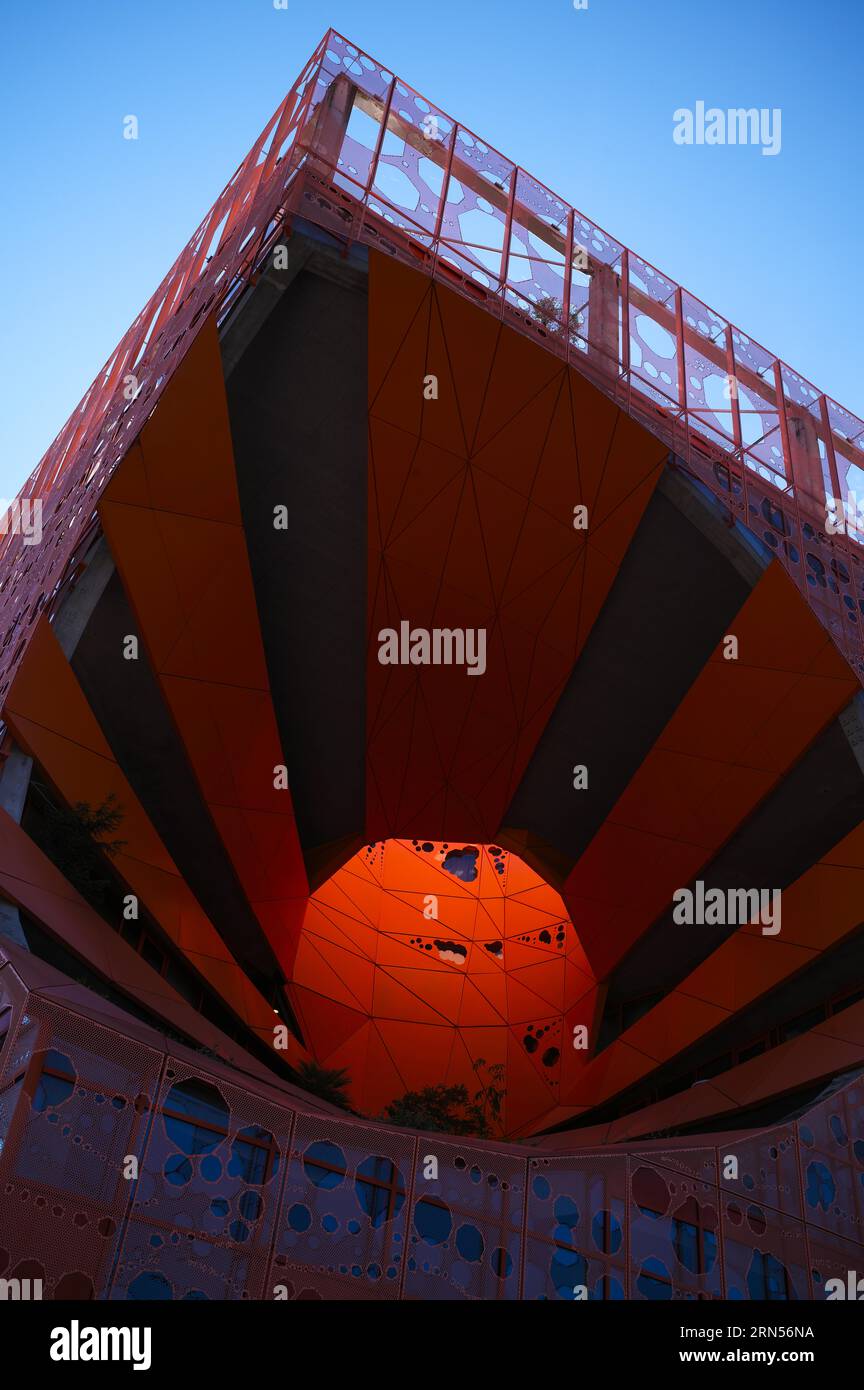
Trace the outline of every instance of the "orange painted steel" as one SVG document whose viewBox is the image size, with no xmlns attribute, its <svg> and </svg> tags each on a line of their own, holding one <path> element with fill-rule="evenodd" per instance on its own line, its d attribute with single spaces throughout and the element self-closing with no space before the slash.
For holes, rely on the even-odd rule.
<svg viewBox="0 0 864 1390">
<path fill-rule="evenodd" d="M 730 519 L 756 526 L 863 680 L 864 570 L 860 559 L 861 519 L 849 506 L 864 458 L 864 423 L 431 103 L 335 31 L 330 29 L 235 174 L 23 488 L 20 496 L 44 502 L 45 542 L 35 551 L 11 531 L 2 543 L 0 702 L 24 647 L 27 626 L 74 576 L 100 492 L 141 428 L 208 313 L 225 318 L 294 215 L 316 222 L 345 242 L 371 244 L 435 277 L 567 360 L 657 435 L 728 508 Z"/>
<path fill-rule="evenodd" d="M 826 498 L 833 498 L 840 522 L 864 460 L 864 423 L 566 203 L 332 29 L 322 39 L 300 76 L 22 489 L 21 498 L 43 500 L 44 542 L 34 549 L 11 529 L 0 541 L 4 578 L 0 593 L 0 704 L 25 645 L 28 626 L 75 577 L 101 491 L 139 432 L 208 313 L 228 314 L 294 215 L 314 221 L 348 244 L 358 239 L 430 274 L 566 359 L 657 434 L 729 509 L 729 516 L 761 528 L 802 593 L 864 681 L 864 581 L 857 513 L 839 534 L 826 533 Z M 382 137 L 385 129 L 404 144 L 401 156 L 386 152 Z M 364 117 L 369 136 L 350 125 L 353 110 Z M 396 180 L 401 186 L 409 208 L 392 199 Z M 668 344 L 668 358 L 650 347 L 659 337 Z M 476 214 L 466 232 L 459 219 L 467 210 Z"/>
<path fill-rule="evenodd" d="M 204 800 L 245 893 L 284 971 L 290 970 L 309 889 L 289 790 L 286 783 L 241 515 L 216 324 L 209 318 L 169 384 L 157 411 L 119 467 L 100 501 L 100 518 L 154 672 L 184 745 Z"/>
<path fill-rule="evenodd" d="M 265 1044 L 273 1044 L 273 1010 L 240 969 L 180 873 L 115 759 L 80 686 L 45 617 L 36 627 L 7 702 L 7 717 L 17 742 L 40 764 L 65 803 L 99 805 L 113 793 L 124 814 L 119 836 L 124 844 L 114 861 L 117 871 L 170 938 L 200 974 Z M 40 868 L 48 863 L 33 844 L 33 887 L 26 901 L 13 891 L 13 896 L 75 947 L 79 946 L 77 918 L 94 916 L 53 866 L 46 880 Z M 40 907 L 40 896 L 53 903 L 49 919 Z M 290 1037 L 288 1057 L 304 1055 Z M 64 885 L 68 903 L 58 905 L 55 897 Z M 18 827 L 16 839 L 31 843 Z"/>
<path fill-rule="evenodd" d="M 432 841 L 389 840 L 363 848 L 311 895 L 289 993 L 310 1048 L 323 1066 L 347 1068 L 352 1078 L 352 1100 L 363 1113 L 376 1114 L 407 1091 L 440 1084 L 464 1085 L 470 1097 L 489 1079 L 486 1068 L 475 1074 L 475 1062 L 504 1066 L 507 1081 L 500 1133 L 542 1123 L 560 1102 L 563 1072 L 578 1024 L 591 1028 L 599 989 L 559 894 L 517 856 L 497 846 L 450 846 Z"/>
<path fill-rule="evenodd" d="M 848 666 L 778 564 L 771 563 L 730 625 L 739 643 L 737 660 L 726 660 L 720 643 L 567 879 L 561 891 L 595 971 L 604 979 L 670 903 L 676 889 L 693 880 L 855 694 L 856 682 Z"/>
<path fill-rule="evenodd" d="M 495 841 L 526 766 L 582 651 L 666 463 L 659 442 L 559 359 L 442 286 L 378 253 L 371 253 L 369 292 L 369 407 L 367 749 L 367 837 L 412 837 Z M 480 628 L 487 632 L 486 670 L 481 679 L 469 678 L 463 665 L 428 666 L 419 681 L 417 665 L 381 665 L 378 633 L 407 619 L 419 629 Z M 438 377 L 438 397 L 430 407 L 418 387 L 428 372 Z M 588 529 L 574 527 L 574 511 L 585 506 Z"/>
<path fill-rule="evenodd" d="M 419 969 L 437 1004 L 396 985 L 380 951 L 410 948 L 378 930 L 373 953 L 355 916 L 333 940 L 334 892 L 357 865 L 341 868 L 304 908 L 307 887 L 287 793 L 269 795 L 279 748 L 238 507 L 217 335 L 294 221 L 312 222 L 343 246 L 370 248 L 370 628 L 367 828 L 378 841 L 413 833 L 439 837 L 482 829 L 490 843 L 643 513 L 668 451 L 777 557 L 739 615 L 738 629 L 764 653 L 760 667 L 709 662 L 564 890 L 574 915 L 596 913 L 584 926 L 582 1011 L 595 1017 L 605 976 L 653 915 L 625 901 L 600 904 L 592 885 L 638 863 L 653 878 L 657 903 L 706 859 L 838 711 L 864 676 L 864 587 L 857 518 L 831 534 L 830 503 L 853 489 L 864 458 L 864 424 L 332 30 L 21 492 L 44 502 L 44 543 L 33 549 L 12 533 L 0 545 L 0 697 L 7 722 L 68 799 L 119 785 L 120 772 L 68 669 L 58 662 L 47 618 L 77 578 L 88 544 L 104 525 L 162 690 L 237 874 L 286 970 L 294 967 L 293 997 L 320 1057 L 354 1066 L 367 1105 L 379 1105 L 410 1078 L 394 1065 L 398 1028 L 442 1027 L 435 1064 L 467 1027 L 510 1069 L 509 1126 L 528 1129 L 612 1098 L 857 928 L 863 866 L 861 826 L 787 890 L 782 943 L 743 927 L 605 1051 L 584 1059 L 563 1047 L 553 1097 L 515 1031 L 530 1022 L 517 966 L 498 993 L 501 1040 L 483 1020 L 482 985 L 463 1019 L 466 973 L 445 957 Z M 476 695 L 464 672 L 441 671 L 435 724 L 416 702 L 410 669 L 380 667 L 371 635 L 409 613 L 420 626 L 488 626 L 509 682 Z M 667 803 L 669 762 L 681 755 L 698 762 L 711 812 L 698 833 Z M 140 807 L 130 821 L 142 862 L 118 865 L 145 897 L 175 871 Z M 226 967 L 219 988 L 239 1008 L 248 989 L 196 917 L 192 951 Z M 446 382 L 433 417 L 404 385 L 429 371 Z M 461 542 L 433 574 L 416 563 L 448 528 Z M 659 824 L 670 841 L 690 831 L 673 863 L 659 864 L 649 837 Z M 542 651 L 521 630 L 526 609 L 551 615 Z M 596 512 L 583 546 L 567 521 L 582 500 Z M 713 782 L 712 752 L 735 770 L 735 795 Z M 563 1037 L 572 1024 L 566 971 L 558 1015 Z M 56 691 L 35 688 L 47 671 L 60 673 Z M 175 898 L 153 913 L 179 916 Z M 561 480 L 577 472 L 575 497 Z M 397 886 L 377 884 L 388 902 Z"/>
<path fill-rule="evenodd" d="M 708 956 L 683 981 L 574 1076 L 565 1101 L 577 1114 L 611 1098 L 709 1035 L 716 1028 L 814 962 L 823 953 L 851 938 L 861 924 L 861 906 L 864 895 L 864 823 L 860 825 L 783 891 L 782 935 L 766 936 L 758 922 L 741 926 Z M 860 1061 L 860 1048 L 852 1037 L 847 1057 L 849 1067 Z"/>
</svg>

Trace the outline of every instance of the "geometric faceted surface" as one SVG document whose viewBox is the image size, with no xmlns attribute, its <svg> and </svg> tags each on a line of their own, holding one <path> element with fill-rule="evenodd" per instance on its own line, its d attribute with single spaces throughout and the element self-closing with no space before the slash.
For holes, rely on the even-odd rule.
<svg viewBox="0 0 864 1390">
<path fill-rule="evenodd" d="M 369 263 L 369 471 L 367 739 L 367 830 L 372 838 L 461 835 L 491 841 L 499 831 L 529 759 L 589 635 L 663 467 L 665 449 L 569 367 L 454 293 L 393 260 L 373 253 Z M 464 669 L 446 667 L 383 666 L 378 660 L 378 633 L 408 619 L 413 627 L 485 629 L 487 666 L 481 679 L 465 679 Z M 428 373 L 437 379 L 437 399 L 427 401 L 419 387 Z M 573 524 L 577 507 L 586 508 L 588 528 Z"/>
<path fill-rule="evenodd" d="M 101 522 L 167 710 L 186 748 L 191 768 L 232 870 L 283 968 L 289 965 L 307 887 L 289 794 L 276 790 L 273 773 L 281 757 L 241 517 L 217 334 L 212 319 L 203 329 L 166 392 L 160 408 L 117 471 L 100 503 Z"/>
<path fill-rule="evenodd" d="M 23 491 L 45 501 L 42 544 L 0 541 L 0 1276 L 45 1278 L 49 1298 L 571 1298 L 577 1284 L 597 1298 L 821 1298 L 827 1281 L 864 1265 L 864 703 L 862 536 L 825 528 L 825 507 L 864 466 L 863 423 L 331 30 Z M 500 1133 L 485 1143 L 406 1131 L 375 1120 L 393 1099 L 439 1082 L 476 1090 L 478 1063 L 504 1069 Z M 122 812 L 115 854 L 94 853 L 100 892 L 51 842 L 51 824 L 112 798 Z M 683 924 L 672 910 L 678 893 L 779 893 L 776 934 L 756 919 Z M 475 661 L 382 660 L 382 634 L 460 634 Z M 348 1072 L 352 1114 L 321 1103 L 295 1085 L 301 1062 Z M 140 1160 L 134 1183 L 118 1176 L 124 1155 Z"/>
<path fill-rule="evenodd" d="M 643 1142 L 613 1153 L 597 1149 L 561 1152 L 398 1131 L 336 1116 L 299 1093 L 281 1094 L 259 1078 L 244 1078 L 217 1060 L 202 1061 L 137 1023 L 130 1029 L 118 1012 L 95 1016 L 83 990 L 52 1001 L 49 979 L 27 988 L 28 962 L 3 957 L 0 966 L 0 1171 L 5 1212 L 0 1278 L 42 1279 L 45 1300 L 375 1299 L 572 1301 L 581 1285 L 590 1300 L 734 1299 L 779 1301 L 824 1298 L 828 1279 L 842 1279 L 864 1262 L 864 1148 L 851 1136 L 862 1131 L 864 1092 L 860 1079 L 832 1089 L 795 1120 L 756 1132 Z M 128 1155 L 137 1157 L 139 1177 L 129 1182 L 121 1174 Z M 740 1159 L 737 1178 L 724 1176 L 730 1150 Z"/>
<path fill-rule="evenodd" d="M 20 666 L 4 711 L 17 744 L 45 771 L 59 796 L 71 806 L 80 801 L 95 806 L 112 796 L 123 809 L 122 846 L 114 862 L 127 891 L 133 893 L 180 955 L 214 989 L 241 1021 L 263 1039 L 272 1037 L 272 1007 L 250 981 L 250 968 L 241 969 L 220 928 L 182 872 L 107 739 L 49 623 L 39 622 Z M 81 951 L 102 973 L 122 942 L 104 939 L 106 924 L 47 860 L 21 827 L 4 810 L 2 814 L 3 866 L 8 876 L 4 893 L 74 951 Z M 109 668 L 126 675 L 134 663 L 111 663 Z M 140 740 L 145 711 L 138 709 L 135 737 Z M 154 974 L 148 990 L 162 987 L 162 981 Z"/>
<path fill-rule="evenodd" d="M 290 994 L 309 1044 L 324 1065 L 348 1067 L 352 1078 L 352 1098 L 360 1111 L 375 1115 L 400 1094 L 439 1083 L 464 1084 L 471 1095 L 477 1087 L 474 1061 L 503 1065 L 507 1078 L 503 1133 L 539 1120 L 559 1102 L 562 1071 L 570 1072 L 574 1027 L 591 1023 L 598 992 L 576 934 L 557 892 L 515 855 L 499 847 L 391 840 L 366 846 L 312 895 L 307 909 Z"/>
</svg>

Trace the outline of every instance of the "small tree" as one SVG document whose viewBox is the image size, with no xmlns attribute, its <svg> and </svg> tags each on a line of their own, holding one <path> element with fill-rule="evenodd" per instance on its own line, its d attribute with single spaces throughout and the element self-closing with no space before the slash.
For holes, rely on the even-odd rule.
<svg viewBox="0 0 864 1390">
<path fill-rule="evenodd" d="M 483 1058 L 473 1062 L 473 1069 L 481 1084 L 472 1100 L 464 1084 L 428 1086 L 418 1091 L 411 1091 L 389 1103 L 380 1117 L 384 1121 L 403 1127 L 490 1139 L 500 1129 L 501 1117 L 506 1090 L 503 1084 L 506 1069 L 499 1063 L 487 1067 L 488 1079 L 484 1082 L 480 1071 L 488 1065 Z"/>
<path fill-rule="evenodd" d="M 475 1093 L 474 1100 L 468 1108 L 468 1116 L 474 1125 L 474 1132 L 480 1137 L 490 1137 L 500 1130 L 503 1105 L 506 1094 L 506 1088 L 503 1084 L 505 1077 L 504 1064 L 496 1063 L 487 1066 L 485 1059 L 477 1059 L 473 1064 L 473 1069 L 480 1083 L 480 1089 Z M 483 1068 L 487 1068 L 488 1078 L 484 1083 L 481 1073 Z"/>
<path fill-rule="evenodd" d="M 102 856 L 115 857 L 126 844 L 123 840 L 106 838 L 118 830 L 123 818 L 123 810 L 113 792 L 96 808 L 85 802 L 76 802 L 73 806 L 57 805 L 41 784 L 34 781 L 32 785 L 41 832 L 36 838 L 41 848 L 77 891 L 92 905 L 102 906 L 113 880 L 105 875 L 105 862 Z"/>
<path fill-rule="evenodd" d="M 300 1087 L 321 1100 L 345 1110 L 350 1110 L 350 1101 L 347 1093 L 350 1086 L 350 1073 L 345 1069 L 328 1069 L 314 1062 L 303 1061 L 296 1069 L 297 1082 Z"/>
<path fill-rule="evenodd" d="M 533 317 L 548 331 L 558 332 L 560 327 L 560 318 L 562 311 L 562 305 L 553 295 L 543 294 L 537 299 L 532 308 Z"/>
<path fill-rule="evenodd" d="M 472 1134 L 471 1125 L 463 1113 L 468 1103 L 468 1089 L 462 1084 L 449 1086 L 440 1083 L 434 1086 L 428 1086 L 418 1091 L 410 1091 L 388 1104 L 380 1118 L 397 1126 L 462 1135 Z"/>
<path fill-rule="evenodd" d="M 565 334 L 565 325 L 561 322 L 563 315 L 563 304 L 552 295 L 543 294 L 531 306 L 532 315 L 548 334 L 555 336 Z M 569 330 L 570 342 L 575 343 L 580 337 L 580 331 L 584 322 L 584 313 L 580 310 L 575 312 L 571 312 Z"/>
</svg>

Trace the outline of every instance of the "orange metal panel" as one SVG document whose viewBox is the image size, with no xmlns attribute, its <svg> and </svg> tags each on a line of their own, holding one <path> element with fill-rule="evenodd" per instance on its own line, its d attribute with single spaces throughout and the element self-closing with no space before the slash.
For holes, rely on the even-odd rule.
<svg viewBox="0 0 864 1390">
<path fill-rule="evenodd" d="M 849 700 L 857 687 L 856 679 L 779 564 L 775 561 L 766 571 L 729 627 L 739 644 L 737 660 L 724 660 L 722 643 L 698 677 L 565 884 L 563 895 L 597 974 L 606 976 L 672 900 L 673 893 L 691 880 Z"/>
<path fill-rule="evenodd" d="M 202 329 L 140 436 L 140 455 L 134 461 L 136 495 L 140 496 L 142 459 L 148 505 L 121 500 L 130 495 L 122 462 L 99 507 L 102 523 L 155 672 L 215 824 L 252 907 L 286 973 L 290 973 L 308 888 L 289 791 L 274 787 L 275 771 L 283 761 L 271 698 L 240 509 L 216 327 L 212 319 Z"/>
<path fill-rule="evenodd" d="M 192 964 L 238 1014 L 266 1041 L 272 1044 L 273 1010 L 249 984 L 188 888 L 117 763 L 48 622 L 44 617 L 35 630 L 7 700 L 6 714 L 18 743 L 35 758 L 67 803 L 84 802 L 97 806 L 113 792 L 123 810 L 123 821 L 117 837 L 126 843 L 114 861 L 118 872 Z"/>
<path fill-rule="evenodd" d="M 408 1078 L 415 1089 L 446 1080 L 466 1085 L 472 1097 L 480 1084 L 472 1068 L 476 1060 L 507 1062 L 505 1133 L 555 1107 L 564 1058 L 569 1071 L 587 1064 L 587 1054 L 571 1048 L 574 1024 L 594 1021 L 599 997 L 576 932 L 566 917 L 560 896 L 516 855 L 474 845 L 450 862 L 442 844 L 390 840 L 358 851 L 309 901 L 290 994 L 320 1063 L 331 1067 L 344 1052 L 342 1024 L 331 1033 L 328 1022 L 333 1004 L 374 1021 L 376 1039 L 352 1072 L 352 1096 L 357 1106 L 379 1108 L 400 1094 L 367 1073 L 384 1045 L 391 1056 L 387 1074 Z"/>
<path fill-rule="evenodd" d="M 842 941 L 864 921 L 864 868 L 856 865 L 864 839 L 860 826 L 782 893 L 781 932 L 775 937 L 763 935 L 760 924 L 743 926 L 716 949 L 697 969 L 574 1078 L 562 1097 L 569 1104 L 592 1106 L 622 1090 L 621 1075 L 609 1071 L 606 1059 L 618 1047 L 630 1050 L 642 1060 L 625 1084 L 649 1073 L 655 1065 L 671 1059 L 737 1012 L 805 967 L 819 953 Z M 814 1031 L 822 1034 L 825 1025 Z"/>
<path fill-rule="evenodd" d="M 387 257 L 370 255 L 369 329 L 370 369 L 369 595 L 370 637 L 367 679 L 367 833 L 370 839 L 463 836 L 491 844 L 519 780 L 606 595 L 666 459 L 664 449 L 568 367 L 508 326 L 489 326 L 487 315 L 438 285 L 422 296 L 413 282 L 423 278 Z M 406 621 L 421 628 L 479 628 L 487 633 L 486 671 L 480 682 L 468 678 L 464 666 L 382 666 L 378 659 L 378 632 Z M 575 506 L 595 507 L 601 544 L 594 551 L 592 530 L 573 529 Z M 423 381 L 430 374 L 438 378 L 438 400 L 424 399 Z"/>
</svg>

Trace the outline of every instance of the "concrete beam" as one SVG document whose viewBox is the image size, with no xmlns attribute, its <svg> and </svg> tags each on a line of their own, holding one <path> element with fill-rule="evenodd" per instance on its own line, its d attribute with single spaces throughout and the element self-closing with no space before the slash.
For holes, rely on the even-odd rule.
<svg viewBox="0 0 864 1390">
<path fill-rule="evenodd" d="M 611 266 L 596 262 L 590 279 L 588 307 L 588 357 L 598 357 L 607 364 L 609 370 L 617 375 L 619 355 L 619 278 Z"/>
<path fill-rule="evenodd" d="M 338 252 L 295 230 L 290 239 L 277 241 L 268 259 L 268 264 L 247 292 L 222 330 L 220 344 L 224 376 L 226 383 L 289 287 L 295 282 L 301 271 L 306 271 L 347 288 L 366 291 L 367 271 L 358 267 L 356 261 L 350 262 Z M 280 248 L 284 253 L 284 268 L 277 269 L 274 264 L 275 254 Z"/>
<path fill-rule="evenodd" d="M 0 902 L 0 939 L 5 939 L 25 950 L 30 950 L 23 930 L 18 909 L 15 904 L 8 902 Z"/>
<path fill-rule="evenodd" d="M 839 722 L 847 739 L 860 770 L 864 773 L 864 692 L 859 692 L 839 716 Z"/>
<path fill-rule="evenodd" d="M 14 747 L 5 760 L 0 777 L 0 808 L 20 825 L 34 761 L 18 747 Z M 21 922 L 18 907 L 13 903 L 0 900 L 0 936 L 10 940 L 24 949 L 29 949 Z"/>
<path fill-rule="evenodd" d="M 85 560 L 85 568 L 74 586 L 68 591 L 64 600 L 52 619 L 52 629 L 67 659 L 71 658 L 95 608 L 114 571 L 114 563 L 106 539 L 100 535 Z"/>
<path fill-rule="evenodd" d="M 222 332 L 220 343 L 224 375 L 226 382 L 242 357 L 288 288 L 305 265 L 311 253 L 311 244 L 301 237 L 292 237 L 288 242 L 282 239 L 274 245 L 266 267 L 250 289 Z M 284 251 L 286 264 L 284 269 L 276 270 L 273 263 L 277 251 Z"/>
<path fill-rule="evenodd" d="M 0 773 L 0 808 L 8 813 L 16 822 L 20 824 L 31 776 L 33 760 L 15 745 L 6 759 Z"/>
</svg>

